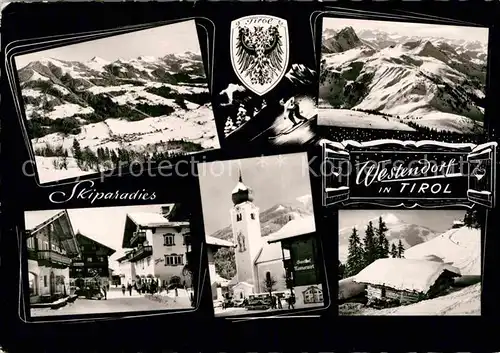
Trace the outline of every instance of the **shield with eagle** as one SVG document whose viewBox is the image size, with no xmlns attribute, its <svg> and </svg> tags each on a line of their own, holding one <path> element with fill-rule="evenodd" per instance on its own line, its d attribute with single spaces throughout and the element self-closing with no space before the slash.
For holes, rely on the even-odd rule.
<svg viewBox="0 0 500 353">
<path fill-rule="evenodd" d="M 231 60 L 234 71 L 243 84 L 251 91 L 261 96 L 272 90 L 281 80 L 285 74 L 289 61 L 289 34 L 287 21 L 277 17 L 265 15 L 253 15 L 237 19 L 231 22 Z"/>
</svg>

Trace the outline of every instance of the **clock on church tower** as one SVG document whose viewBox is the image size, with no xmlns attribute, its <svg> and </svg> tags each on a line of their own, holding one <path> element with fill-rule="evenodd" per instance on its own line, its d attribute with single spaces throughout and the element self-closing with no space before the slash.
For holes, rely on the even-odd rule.
<svg viewBox="0 0 500 353">
<path fill-rule="evenodd" d="M 232 193 L 233 206 L 230 210 L 231 220 L 232 226 L 233 240 L 236 245 L 235 257 L 237 277 L 238 282 L 245 282 L 253 285 L 256 276 L 254 262 L 260 251 L 263 244 L 259 216 L 259 208 L 253 203 L 254 199 L 253 191 L 249 186 L 245 185 L 240 172 L 239 179 Z"/>
</svg>

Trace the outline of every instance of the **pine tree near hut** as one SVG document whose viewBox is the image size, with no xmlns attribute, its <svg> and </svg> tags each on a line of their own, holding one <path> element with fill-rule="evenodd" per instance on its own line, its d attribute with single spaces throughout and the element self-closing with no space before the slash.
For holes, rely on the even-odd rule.
<svg viewBox="0 0 500 353">
<path fill-rule="evenodd" d="M 400 258 L 404 258 L 404 252 L 405 250 L 401 240 L 400 238 L 398 243 L 397 250 L 397 257 Z"/>
<path fill-rule="evenodd" d="M 364 246 L 364 267 L 368 266 L 375 261 L 378 257 L 377 240 L 376 242 L 375 233 L 372 221 L 370 221 L 365 231 Z"/>
<path fill-rule="evenodd" d="M 465 226 L 472 229 L 476 229 L 480 228 L 480 222 L 477 210 L 467 210 L 464 216 L 463 222 Z"/>
<path fill-rule="evenodd" d="M 350 236 L 349 239 L 348 256 L 344 272 L 344 276 L 347 277 L 353 276 L 360 272 L 364 267 L 364 254 L 363 245 L 359 236 L 357 229 L 354 227 Z"/>
<path fill-rule="evenodd" d="M 338 264 L 338 278 L 340 281 L 343 277 L 344 278 L 346 267 L 344 264 L 343 265 L 339 259 Z"/>
<path fill-rule="evenodd" d="M 388 229 L 385 222 L 383 220 L 380 216 L 378 222 L 378 226 L 375 230 L 376 239 L 377 255 L 377 259 L 382 258 L 388 258 L 389 256 L 389 243 L 386 236 L 386 231 L 387 233 Z"/>
<path fill-rule="evenodd" d="M 395 244 L 392 244 L 391 247 L 390 254 L 391 258 L 398 258 L 398 250 Z"/>
</svg>

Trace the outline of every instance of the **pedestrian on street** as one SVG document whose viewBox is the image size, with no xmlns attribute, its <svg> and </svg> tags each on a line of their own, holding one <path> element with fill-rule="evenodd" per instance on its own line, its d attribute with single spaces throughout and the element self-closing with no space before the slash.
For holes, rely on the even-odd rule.
<svg viewBox="0 0 500 353">
<path fill-rule="evenodd" d="M 273 295 L 271 295 L 271 307 L 272 309 L 276 309 L 276 305 L 277 305 L 276 301 L 276 297 Z"/>
<path fill-rule="evenodd" d="M 104 295 L 104 300 L 107 300 L 107 289 L 106 287 L 108 286 L 104 285 L 102 288 Z"/>
<path fill-rule="evenodd" d="M 175 297 L 174 302 L 175 302 L 178 296 L 178 289 L 179 288 L 175 287 Z"/>
<path fill-rule="evenodd" d="M 291 292 L 291 294 L 289 298 L 288 299 L 288 309 L 294 309 L 295 300 L 295 296 L 293 292 Z"/>
<path fill-rule="evenodd" d="M 281 296 L 277 296 L 277 308 L 279 309 L 283 309 L 281 300 Z"/>
<path fill-rule="evenodd" d="M 124 284 L 122 284 L 122 287 L 121 287 L 123 295 L 125 295 L 126 289 Z"/>
<path fill-rule="evenodd" d="M 132 294 L 132 286 L 129 282 L 127 288 L 128 288 L 129 296 L 133 295 Z"/>
</svg>

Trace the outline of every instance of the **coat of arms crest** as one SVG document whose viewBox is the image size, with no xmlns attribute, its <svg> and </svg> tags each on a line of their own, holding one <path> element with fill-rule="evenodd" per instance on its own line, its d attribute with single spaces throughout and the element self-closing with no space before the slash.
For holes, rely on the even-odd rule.
<svg viewBox="0 0 500 353">
<path fill-rule="evenodd" d="M 258 95 L 262 96 L 272 90 L 278 84 L 285 74 L 289 60 L 289 35 L 287 21 L 277 17 L 265 15 L 254 15 L 241 18 L 231 22 L 231 60 L 234 71 L 244 85 L 250 90 Z"/>
</svg>

